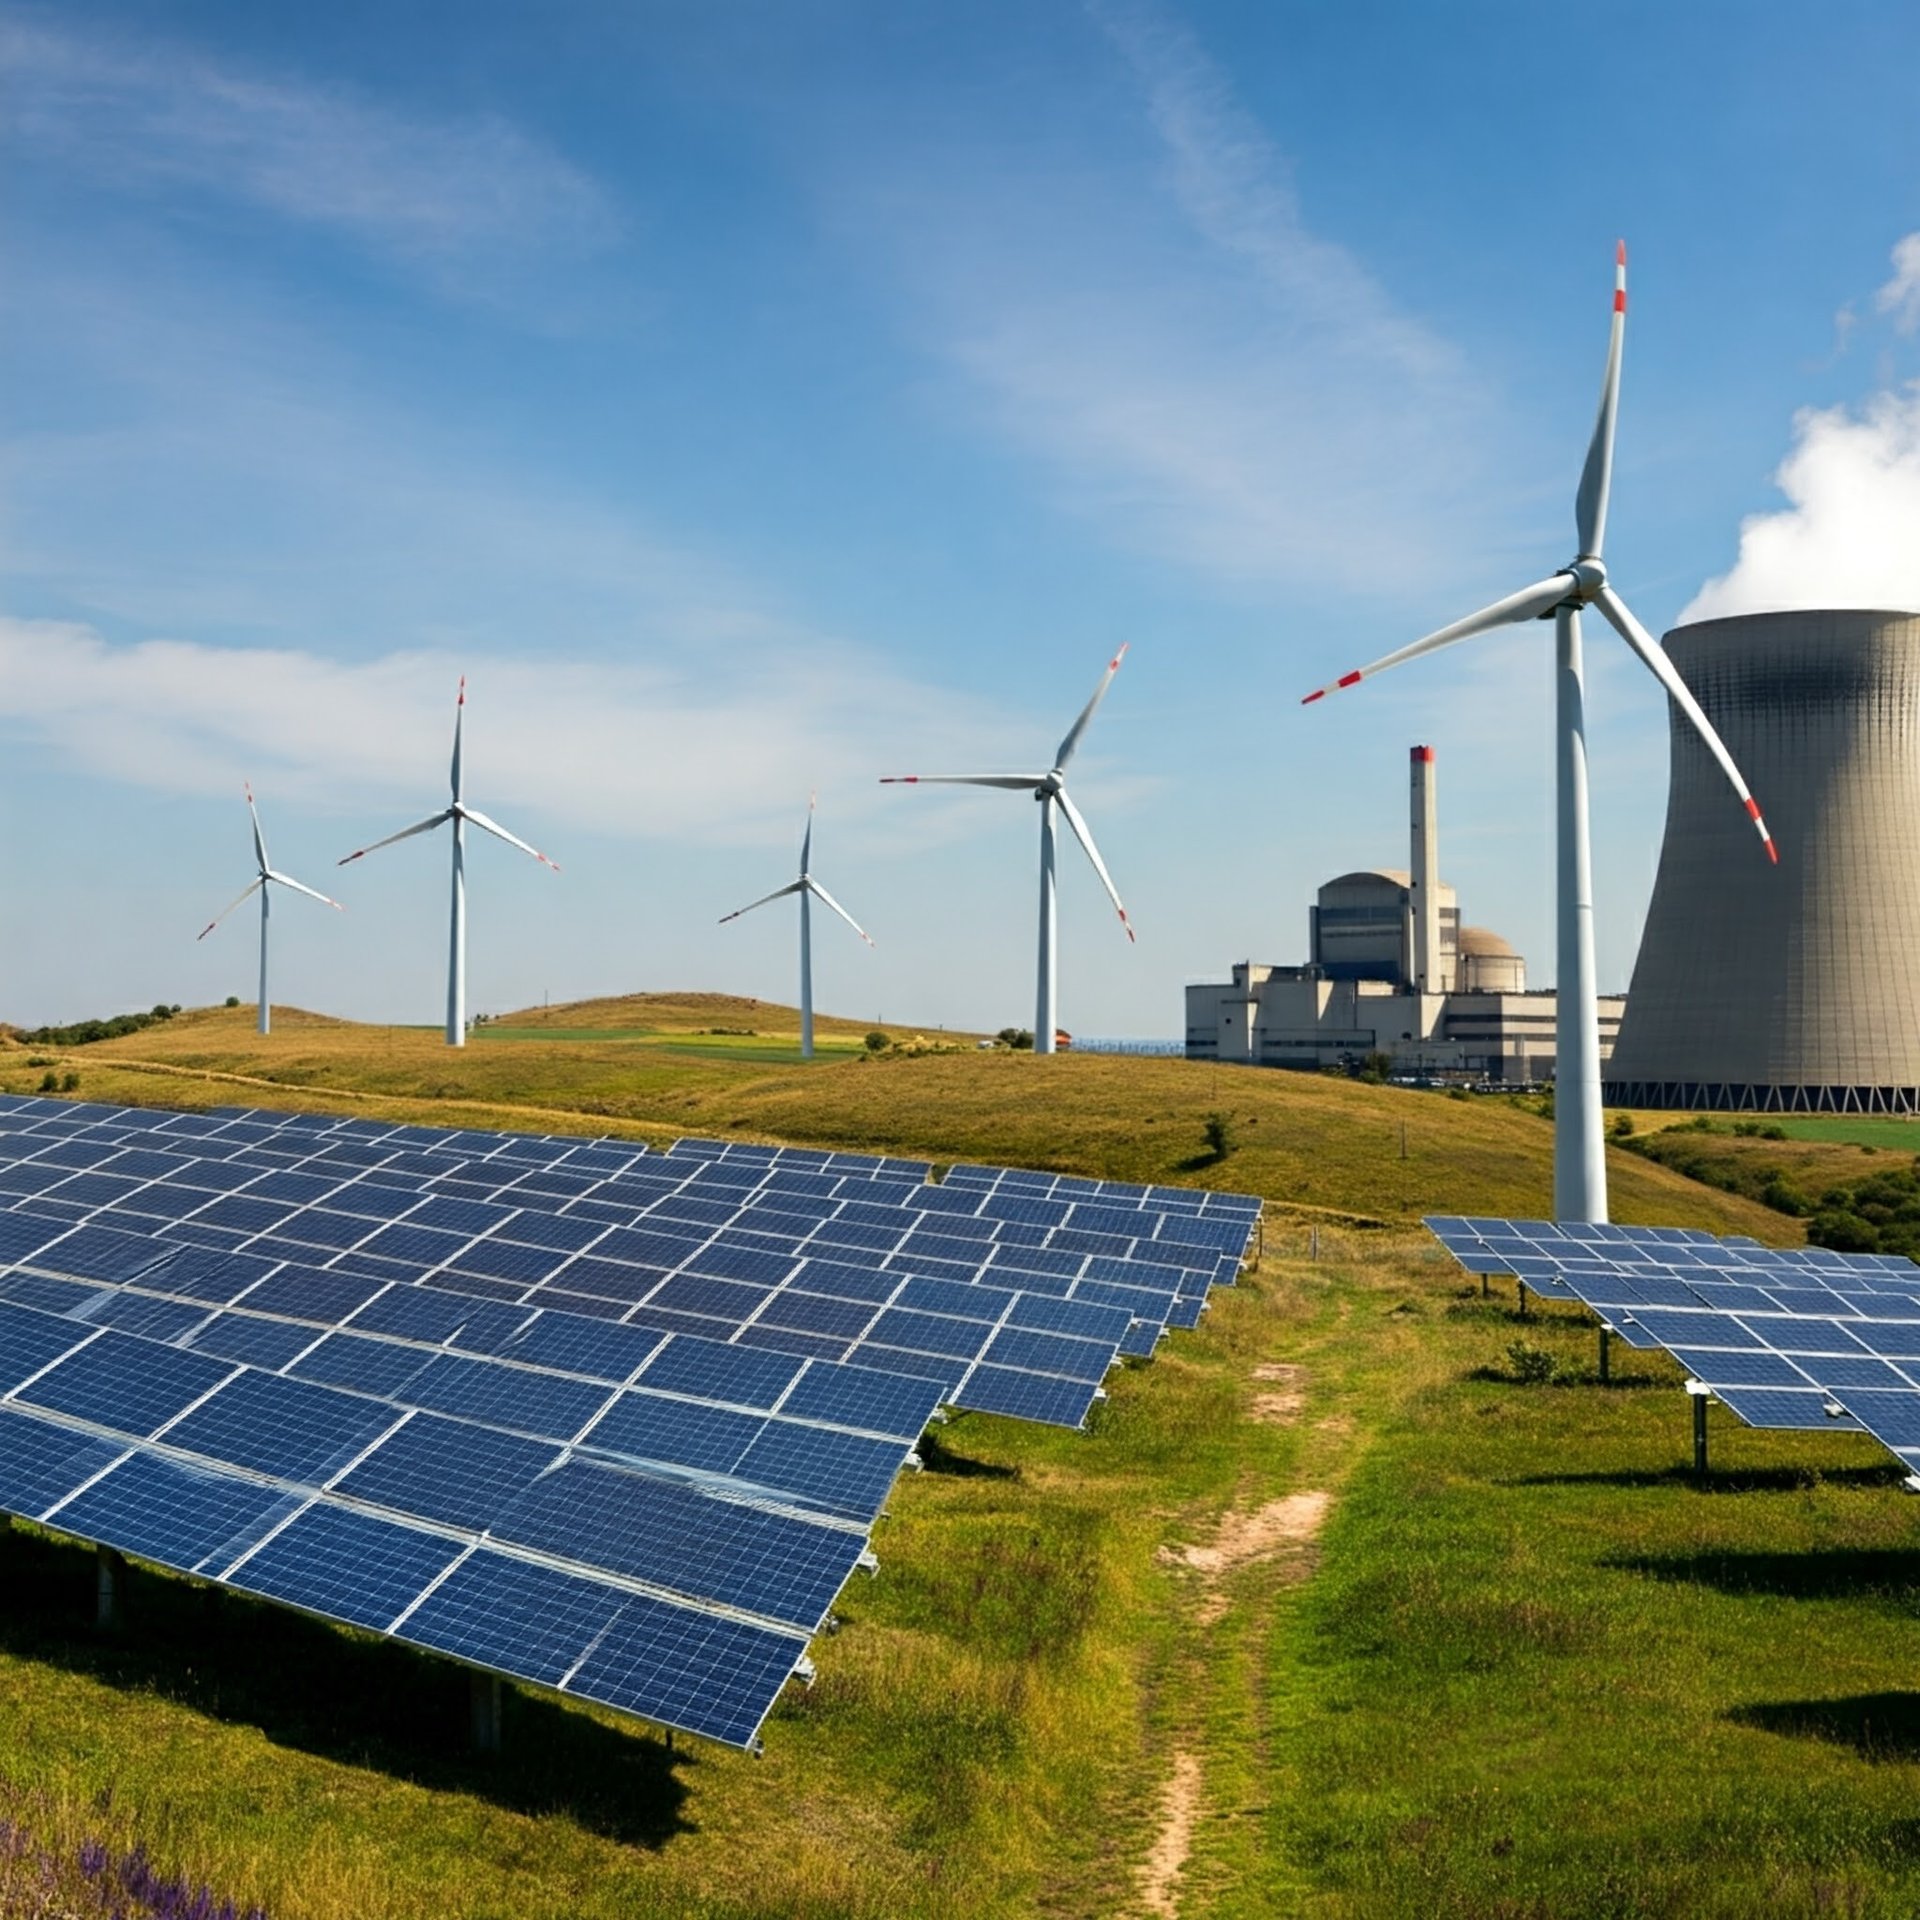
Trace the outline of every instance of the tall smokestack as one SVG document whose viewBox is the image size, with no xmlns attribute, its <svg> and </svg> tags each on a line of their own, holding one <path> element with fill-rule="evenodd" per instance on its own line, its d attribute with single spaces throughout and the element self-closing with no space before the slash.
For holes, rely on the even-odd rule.
<svg viewBox="0 0 1920 1920">
<path fill-rule="evenodd" d="M 1440 932 L 1436 793 L 1434 748 L 1422 745 L 1410 749 L 1411 886 L 1413 921 L 1412 975 L 1418 991 L 1436 993 L 1443 991 Z"/>
</svg>

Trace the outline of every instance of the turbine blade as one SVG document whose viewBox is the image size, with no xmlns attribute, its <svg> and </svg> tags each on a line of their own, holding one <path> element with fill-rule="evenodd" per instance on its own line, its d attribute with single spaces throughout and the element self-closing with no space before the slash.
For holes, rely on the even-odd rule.
<svg viewBox="0 0 1920 1920">
<path fill-rule="evenodd" d="M 262 878 L 277 883 L 313 898 L 338 910 L 345 911 L 340 903 L 284 873 L 268 869 Z"/>
<path fill-rule="evenodd" d="M 1128 650 L 1128 643 L 1122 645 L 1109 663 L 1093 694 L 1062 741 L 1056 755 L 1055 770 L 1064 771 L 1076 751 L 1084 733 L 1119 669 Z"/>
<path fill-rule="evenodd" d="M 1575 584 L 1570 574 L 1561 573 L 1526 588 L 1335 681 L 1303 697 L 1302 704 L 1308 704 L 1407 661 L 1504 625 L 1520 623 L 1552 610 L 1569 596 Z"/>
<path fill-rule="evenodd" d="M 808 817 L 801 851 L 800 872 L 802 880 L 809 873 L 811 845 L 814 820 L 814 813 L 817 802 L 817 794 L 810 794 Z"/>
<path fill-rule="evenodd" d="M 269 870 L 269 860 L 250 782 L 245 784 L 245 791 L 250 813 L 257 865 L 263 875 Z"/>
<path fill-rule="evenodd" d="M 716 924 L 725 924 L 775 900 L 804 891 L 807 883 L 803 880 L 797 880 L 721 918 Z"/>
<path fill-rule="evenodd" d="M 520 839 L 487 816 L 475 810 L 463 806 L 458 809 L 461 816 L 472 824 L 527 853 L 556 872 L 560 870 L 557 863 L 528 843 Z"/>
<path fill-rule="evenodd" d="M 1064 790 L 1055 797 L 1059 806 L 1110 897 L 1130 942 L 1135 940 L 1134 930 L 1112 880 L 1095 844 L 1089 826 Z"/>
<path fill-rule="evenodd" d="M 264 875 L 255 880 L 239 895 L 214 917 L 195 939 L 199 940 L 204 939 L 225 918 L 265 884 Z"/>
<path fill-rule="evenodd" d="M 433 830 L 453 817 L 453 812 L 450 808 L 358 850 L 341 859 L 337 864 L 344 865 L 356 860 L 373 851 L 417 834 Z"/>
<path fill-rule="evenodd" d="M 1617 248 L 1613 309 L 1607 359 L 1597 417 L 1577 495 L 1576 521 L 1581 557 L 1601 558 L 1609 500 L 1626 304 L 1626 248 L 1623 240 Z"/>
<path fill-rule="evenodd" d="M 830 893 L 815 881 L 806 880 L 806 889 L 824 905 L 837 914 L 870 946 L 875 945 L 871 937 L 833 897 Z"/>
<path fill-rule="evenodd" d="M 1662 647 L 1645 630 L 1610 585 L 1603 585 L 1593 598 L 1603 614 L 1661 682 L 1722 769 L 1763 840 L 1770 861 L 1778 864 L 1778 851 L 1756 802 L 1730 753 Z"/>
<path fill-rule="evenodd" d="M 463 674 L 460 679 L 456 707 L 456 723 L 450 769 L 450 782 L 452 802 L 457 807 L 462 799 L 462 742 L 466 680 Z"/>
<path fill-rule="evenodd" d="M 1005 775 L 960 776 L 956 775 L 926 776 L 889 776 L 881 778 L 880 784 L 955 784 L 1031 792 L 1041 786 L 1049 776 L 1045 774 L 1021 776 Z"/>
</svg>

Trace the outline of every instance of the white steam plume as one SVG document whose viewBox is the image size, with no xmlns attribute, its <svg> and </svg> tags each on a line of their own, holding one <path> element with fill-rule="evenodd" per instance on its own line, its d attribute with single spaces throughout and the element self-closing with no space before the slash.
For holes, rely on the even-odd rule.
<svg viewBox="0 0 1920 1920">
<path fill-rule="evenodd" d="M 1682 622 L 1764 611 L 1819 608 L 1920 609 L 1920 380 L 1876 393 L 1857 408 L 1802 409 L 1794 418 L 1794 445 L 1773 478 L 1790 503 L 1784 511 L 1749 516 L 1741 525 L 1738 556 L 1731 570 L 1707 582 L 1679 616 Z M 1901 334 L 1920 332 L 1920 231 L 1903 237 L 1892 250 L 1893 274 L 1875 294 L 1874 307 Z"/>
</svg>

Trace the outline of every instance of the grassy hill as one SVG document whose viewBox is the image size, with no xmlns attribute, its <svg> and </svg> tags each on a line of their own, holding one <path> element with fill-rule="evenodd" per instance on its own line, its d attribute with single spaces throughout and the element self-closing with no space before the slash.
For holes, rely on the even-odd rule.
<svg viewBox="0 0 1920 1920">
<path fill-rule="evenodd" d="M 290 1920 L 696 1916 L 701 1920 L 1063 1920 L 1134 1913 L 1201 1920 L 1903 1915 L 1919 1910 L 1920 1546 L 1898 1468 L 1861 1435 L 1756 1433 L 1711 1410 L 1713 1472 L 1692 1477 L 1688 1404 L 1671 1364 L 1621 1353 L 1603 1386 L 1585 1316 L 1482 1297 L 1408 1221 L 1420 1208 L 1544 1210 L 1552 1129 L 1516 1104 L 1155 1060 L 956 1054 L 769 1064 L 605 1040 L 442 1049 L 433 1037 L 290 1016 L 267 1042 L 221 1011 L 67 1055 L 85 1096 L 337 1107 L 663 1137 L 688 1130 L 975 1156 L 1260 1190 L 1277 1203 L 1263 1263 L 1148 1365 L 1127 1364 L 1081 1435 L 966 1414 L 931 1436 L 874 1536 L 881 1574 L 848 1587 L 811 1691 L 792 1689 L 769 1723 L 764 1760 L 681 1742 L 513 1689 L 499 1758 L 465 1751 L 463 1678 L 444 1664 L 149 1573 L 134 1582 L 129 1629 L 105 1640 L 88 1627 L 92 1563 L 83 1549 L 26 1528 L 0 1538 L 0 1812 L 70 1861 L 99 1834 Z M 1797 1223 L 1631 1156 L 1612 1157 L 1618 1215 L 1790 1236 Z M 1229 1111 L 1245 1144 L 1222 1164 L 1198 1165 L 1206 1114 Z M 689 1006 L 678 1031 L 732 1023 Z M 39 1076 L 0 1052 L 0 1084 Z"/>
<path fill-rule="evenodd" d="M 1539 1216 L 1550 1210 L 1552 1127 L 1526 1104 L 1151 1057 L 916 1051 L 906 1030 L 886 1052 L 771 1061 L 729 1046 L 713 1027 L 776 1027 L 792 1010 L 718 996 L 683 995 L 581 1003 L 552 1012 L 568 1024 L 544 1044 L 482 1037 L 463 1050 L 447 1049 L 435 1030 L 371 1027 L 285 1009 L 269 1037 L 255 1033 L 250 1008 L 198 1010 L 148 1030 L 60 1055 L 59 1069 L 78 1071 L 80 1096 L 174 1105 L 339 1106 L 454 1124 L 611 1133 L 661 1142 L 693 1132 L 952 1159 L 989 1159 L 1111 1177 L 1196 1182 L 1262 1194 L 1288 1214 L 1406 1225 L 1433 1211 Z M 1612 1151 L 1608 1162 L 1615 1217 L 1795 1240 L 1798 1223 L 1734 1194 L 1719 1193 L 1634 1155 Z M 1207 1155 L 1206 1118 L 1217 1111 L 1230 1115 L 1241 1146 L 1224 1162 Z M 29 1091 L 39 1073 L 0 1053 L 0 1090 Z M 650 1018 L 652 1029 L 597 1024 Z M 559 1038 L 582 1030 L 621 1037 Z M 501 1033 L 531 1031 L 503 1019 Z"/>
</svg>

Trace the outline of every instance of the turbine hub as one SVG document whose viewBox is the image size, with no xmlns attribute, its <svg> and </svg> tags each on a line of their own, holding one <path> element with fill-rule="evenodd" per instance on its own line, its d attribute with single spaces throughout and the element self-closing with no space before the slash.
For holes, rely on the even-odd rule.
<svg viewBox="0 0 1920 1920">
<path fill-rule="evenodd" d="M 1581 555 L 1567 570 L 1575 584 L 1571 598 L 1581 605 L 1589 603 L 1607 583 L 1607 571 L 1598 556 Z"/>
</svg>

